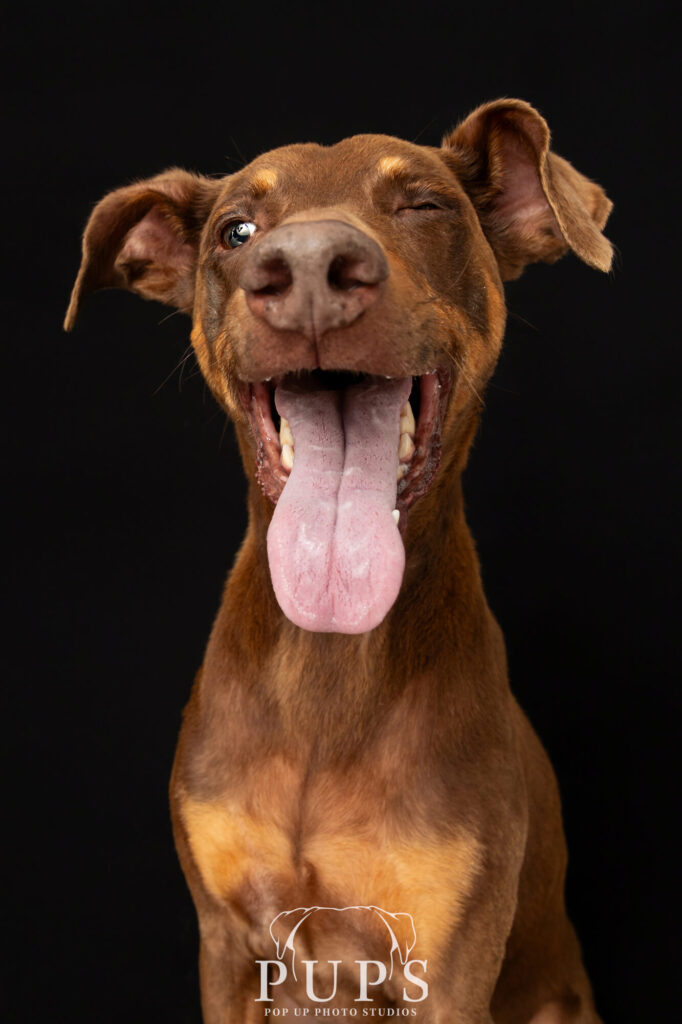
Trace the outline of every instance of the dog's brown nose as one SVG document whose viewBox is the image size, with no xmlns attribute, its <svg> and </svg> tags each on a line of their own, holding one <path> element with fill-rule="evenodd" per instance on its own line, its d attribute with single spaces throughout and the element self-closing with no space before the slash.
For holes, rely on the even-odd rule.
<svg viewBox="0 0 682 1024">
<path fill-rule="evenodd" d="M 309 337 L 319 337 L 329 330 L 348 326 L 377 299 L 382 282 L 389 276 L 387 261 L 379 245 L 357 228 L 338 220 L 320 220 L 285 224 L 273 230 L 249 252 L 240 279 L 250 310 L 277 329 L 302 332 Z"/>
</svg>

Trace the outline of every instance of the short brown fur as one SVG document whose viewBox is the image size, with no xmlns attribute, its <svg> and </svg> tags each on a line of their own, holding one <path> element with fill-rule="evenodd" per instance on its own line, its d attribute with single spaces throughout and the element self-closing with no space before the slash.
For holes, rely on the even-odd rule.
<svg viewBox="0 0 682 1024">
<path fill-rule="evenodd" d="M 173 170 L 110 194 L 96 207 L 84 235 L 83 260 L 65 323 L 72 327 L 82 295 L 99 287 L 125 287 L 193 314 L 192 340 L 202 371 L 220 403 L 234 421 L 249 485 L 249 523 L 185 714 L 170 788 L 176 845 L 200 917 L 202 1011 L 206 1024 L 246 1024 L 263 1018 L 255 960 L 274 956 L 267 924 L 281 911 L 304 906 L 376 906 L 413 914 L 417 938 L 413 956 L 428 961 L 429 996 L 422 1004 L 404 1004 L 399 986 L 386 982 L 374 1005 L 415 1008 L 417 1019 L 434 1024 L 597 1024 L 590 987 L 564 906 L 565 847 L 557 787 L 547 756 L 509 690 L 503 637 L 485 601 L 476 554 L 462 508 L 461 475 L 480 412 L 480 397 L 498 356 L 506 321 L 502 281 L 516 277 L 530 261 L 553 261 L 570 249 L 590 265 L 607 271 L 612 248 L 601 232 L 611 206 L 603 191 L 550 151 L 548 126 L 533 108 L 519 100 L 502 100 L 480 107 L 433 149 L 382 136 L 357 136 L 332 147 L 292 146 L 269 152 L 236 174 L 218 181 Z M 254 425 L 250 385 L 289 370 L 346 370 L 392 376 L 426 374 L 438 365 L 451 388 L 439 428 L 440 464 L 427 493 L 404 491 L 403 538 L 407 555 L 402 590 L 383 623 L 357 636 L 306 632 L 284 618 L 272 590 L 265 549 L 265 534 L 283 481 Z M 220 247 L 221 224 L 230 218 L 256 222 L 253 250 L 279 225 L 341 221 L 380 247 L 390 271 L 376 302 L 350 324 L 324 332 L 280 332 L 253 313 L 239 279 L 245 255 Z M 307 951 L 323 964 L 343 948 L 354 958 L 380 956 L 381 935 L 344 922 L 333 936 L 312 918 L 303 931 Z M 300 983 L 271 1005 L 309 1005 Z M 344 976 L 337 1005 L 355 1005 Z"/>
</svg>

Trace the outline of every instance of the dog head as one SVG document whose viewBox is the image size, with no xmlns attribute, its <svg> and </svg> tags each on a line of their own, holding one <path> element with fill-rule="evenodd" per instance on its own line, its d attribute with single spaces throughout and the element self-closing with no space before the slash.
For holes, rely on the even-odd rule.
<svg viewBox="0 0 682 1024">
<path fill-rule="evenodd" d="M 607 271 L 612 248 L 601 232 L 612 206 L 602 190 L 550 150 L 549 130 L 541 115 L 521 100 L 502 100 L 482 106 L 445 137 L 439 149 L 384 136 L 360 135 L 331 146 L 293 145 L 265 153 L 236 174 L 214 180 L 175 169 L 108 194 L 96 207 L 85 230 L 82 262 L 65 322 L 71 328 L 83 296 L 100 287 L 122 287 L 173 306 L 193 317 L 192 341 L 202 370 L 216 397 L 236 422 L 247 473 L 258 480 L 264 496 L 270 570 L 278 602 L 291 621 L 310 630 L 358 633 L 375 627 L 391 608 L 402 582 L 407 512 L 430 491 L 435 478 L 461 470 L 477 419 L 480 393 L 497 360 L 506 321 L 502 281 L 517 277 L 529 262 L 553 262 L 570 249 L 590 265 Z"/>
</svg>

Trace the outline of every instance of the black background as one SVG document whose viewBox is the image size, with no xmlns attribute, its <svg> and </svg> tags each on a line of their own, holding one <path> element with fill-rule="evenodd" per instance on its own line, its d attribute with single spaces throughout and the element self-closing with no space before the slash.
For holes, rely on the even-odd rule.
<svg viewBox="0 0 682 1024">
<path fill-rule="evenodd" d="M 10 855 L 5 965 L 11 971 L 0 1000 L 4 1020 L 198 1022 L 195 919 L 171 842 L 166 791 L 180 714 L 244 526 L 243 482 L 232 434 L 187 353 L 189 321 L 124 293 L 104 292 L 88 300 L 74 334 L 59 329 L 79 260 L 79 236 L 92 204 L 109 189 L 175 164 L 209 173 L 229 172 L 264 149 L 294 141 L 332 142 L 349 134 L 375 130 L 431 144 L 479 102 L 503 95 L 525 97 L 548 118 L 556 150 L 605 186 L 616 206 L 606 232 L 620 250 L 612 275 L 599 275 L 570 256 L 554 267 L 534 267 L 508 289 L 510 317 L 505 348 L 466 476 L 469 518 L 480 549 L 487 594 L 507 636 L 512 684 L 549 750 L 561 782 L 571 857 L 568 898 L 606 1024 L 667 1019 L 678 1007 L 673 984 L 679 953 L 676 839 L 679 735 L 677 582 L 680 342 L 675 254 L 678 36 L 663 5 L 640 6 L 636 20 L 620 4 L 385 6 L 348 2 L 337 8 L 195 3 L 179 9 L 125 3 L 39 10 L 27 2 L 4 29 L 5 213 L 3 407 L 11 416 L 4 484 L 17 518 L 7 528 L 8 633 L 3 721 L 5 849 Z"/>
</svg>

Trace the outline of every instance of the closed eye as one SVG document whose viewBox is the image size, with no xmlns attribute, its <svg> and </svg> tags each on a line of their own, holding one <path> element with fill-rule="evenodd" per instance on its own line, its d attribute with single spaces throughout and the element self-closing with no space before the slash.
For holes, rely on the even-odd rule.
<svg viewBox="0 0 682 1024">
<path fill-rule="evenodd" d="M 433 202 L 415 202 L 397 208 L 396 212 L 401 213 L 411 211 L 422 211 L 439 210 L 442 208 Z"/>
</svg>

